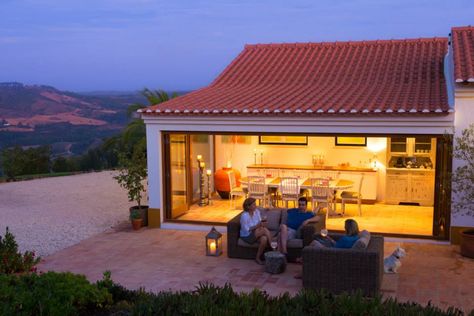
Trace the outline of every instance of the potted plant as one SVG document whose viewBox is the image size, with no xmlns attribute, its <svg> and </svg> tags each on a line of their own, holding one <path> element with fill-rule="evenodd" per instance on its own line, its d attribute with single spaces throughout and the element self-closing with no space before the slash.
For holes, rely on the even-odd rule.
<svg viewBox="0 0 474 316">
<path fill-rule="evenodd" d="M 454 152 L 453 155 L 460 163 L 453 173 L 452 182 L 452 191 L 454 195 L 452 212 L 454 217 L 464 217 L 468 218 L 474 216 L 474 136 L 474 124 L 471 124 L 470 126 L 462 131 L 461 136 L 455 138 Z M 474 258 L 474 228 L 469 228 L 461 231 L 461 254 L 467 257 Z"/>
<path fill-rule="evenodd" d="M 137 203 L 137 205 L 130 208 L 130 216 L 134 210 L 138 211 L 142 220 L 142 226 L 147 226 L 148 206 L 142 205 L 141 201 L 146 189 L 143 183 L 147 176 L 147 163 L 145 153 L 143 150 L 134 150 L 130 158 L 124 153 L 119 153 L 119 174 L 114 177 L 122 188 L 127 190 L 129 201 L 133 201 Z"/>
<path fill-rule="evenodd" d="M 142 219 L 140 211 L 137 209 L 133 209 L 130 213 L 130 221 L 131 219 L 133 229 L 136 230 L 140 229 L 142 226 Z"/>
</svg>

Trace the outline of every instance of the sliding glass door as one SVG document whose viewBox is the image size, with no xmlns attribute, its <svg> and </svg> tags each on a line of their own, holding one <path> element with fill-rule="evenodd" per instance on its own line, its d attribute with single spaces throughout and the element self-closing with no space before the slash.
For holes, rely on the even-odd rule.
<svg viewBox="0 0 474 316">
<path fill-rule="evenodd" d="M 188 209 L 187 179 L 188 166 L 186 157 L 187 145 L 187 135 L 183 134 L 169 134 L 170 172 L 171 210 L 171 218 L 176 218 L 185 213 Z"/>
</svg>

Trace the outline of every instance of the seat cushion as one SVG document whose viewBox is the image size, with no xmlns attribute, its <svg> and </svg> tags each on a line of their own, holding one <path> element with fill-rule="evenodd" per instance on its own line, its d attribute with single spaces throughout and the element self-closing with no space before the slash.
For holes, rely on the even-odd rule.
<svg viewBox="0 0 474 316">
<path fill-rule="evenodd" d="M 359 233 L 359 238 L 354 244 L 352 248 L 352 249 L 361 250 L 365 250 L 367 247 L 370 241 L 370 232 L 366 231 L 368 230 L 364 230 Z"/>
<path fill-rule="evenodd" d="M 359 195 L 358 192 L 348 191 L 343 191 L 341 194 L 341 198 L 358 198 Z"/>
<path fill-rule="evenodd" d="M 279 229 L 281 218 L 281 211 L 277 209 L 265 209 L 265 210 L 261 212 L 261 216 L 266 216 L 267 218 L 267 228 L 271 231 L 278 231 Z"/>
<path fill-rule="evenodd" d="M 303 240 L 301 239 L 290 239 L 289 241 L 288 239 L 287 246 L 289 248 L 303 248 Z"/>
<path fill-rule="evenodd" d="M 255 243 L 250 244 L 246 242 L 241 238 L 239 237 L 237 244 L 239 246 L 245 247 L 254 248 L 258 247 L 259 243 L 257 242 L 253 242 Z M 277 235 L 279 231 L 275 231 L 271 230 L 270 231 L 272 238 L 275 238 Z"/>
</svg>

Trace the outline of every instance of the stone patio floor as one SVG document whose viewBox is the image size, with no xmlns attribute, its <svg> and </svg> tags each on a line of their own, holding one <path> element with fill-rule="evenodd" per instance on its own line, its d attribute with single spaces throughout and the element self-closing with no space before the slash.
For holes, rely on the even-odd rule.
<svg viewBox="0 0 474 316">
<path fill-rule="evenodd" d="M 250 291 L 255 288 L 264 290 L 271 295 L 278 295 L 285 292 L 295 294 L 302 289 L 302 281 L 293 277 L 301 268 L 301 265 L 290 263 L 283 274 L 273 275 L 264 272 L 264 267 L 258 265 L 252 260 L 228 258 L 224 247 L 224 254 L 219 257 L 205 256 L 204 245 L 205 232 L 155 229 L 144 228 L 138 231 L 132 231 L 127 223 L 107 232 L 97 235 L 47 257 L 38 266 L 39 271 L 70 271 L 74 273 L 83 274 L 91 281 L 101 280 L 104 270 L 111 270 L 113 280 L 130 289 L 143 287 L 147 290 L 157 292 L 165 290 L 194 290 L 198 283 L 208 281 L 218 285 L 223 285 L 228 281 L 236 291 Z M 407 251 L 398 274 L 385 274 L 382 286 L 383 297 L 395 297 L 400 301 L 414 301 L 424 305 L 429 302 L 444 309 L 449 306 L 454 306 L 468 312 L 474 309 L 474 260 L 460 256 L 458 246 L 403 240 L 399 242 L 385 242 L 385 256 L 389 255 L 399 244 Z M 224 246 L 227 237 L 224 233 Z"/>
</svg>

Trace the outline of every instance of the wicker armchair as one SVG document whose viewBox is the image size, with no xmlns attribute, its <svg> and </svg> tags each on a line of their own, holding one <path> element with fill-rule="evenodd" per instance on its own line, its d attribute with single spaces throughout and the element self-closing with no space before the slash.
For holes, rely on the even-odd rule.
<svg viewBox="0 0 474 316">
<path fill-rule="evenodd" d="M 365 296 L 373 296 L 378 294 L 381 286 L 384 271 L 383 268 L 384 240 L 382 236 L 376 236 L 372 235 L 369 244 L 365 250 L 344 249 L 306 246 L 302 251 L 303 265 L 303 284 L 304 288 L 320 289 L 324 288 L 335 294 L 346 292 L 352 292 L 360 289 Z M 336 236 L 330 235 L 337 240 L 341 235 Z"/>
<path fill-rule="evenodd" d="M 255 259 L 258 246 L 257 242 L 251 245 L 246 243 L 240 239 L 240 219 L 241 213 L 227 223 L 227 249 L 228 257 L 233 258 Z M 322 228 L 325 228 L 326 215 L 322 213 L 317 215 L 319 215 L 321 219 L 320 221 L 306 225 L 301 228 L 301 233 L 302 239 L 293 239 L 288 241 L 288 260 L 292 261 L 301 256 L 301 251 L 303 247 L 310 244 L 314 238 L 314 234 L 319 233 Z M 264 212 L 281 212 L 280 220 L 276 226 L 279 226 L 279 223 L 286 223 L 286 213 L 287 209 L 281 208 L 274 208 L 270 209 L 265 209 Z M 278 235 L 278 228 L 273 230 L 269 228 L 273 236 Z"/>
</svg>

